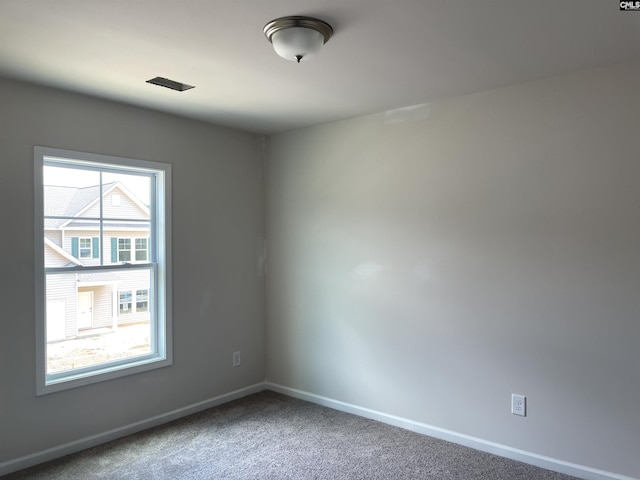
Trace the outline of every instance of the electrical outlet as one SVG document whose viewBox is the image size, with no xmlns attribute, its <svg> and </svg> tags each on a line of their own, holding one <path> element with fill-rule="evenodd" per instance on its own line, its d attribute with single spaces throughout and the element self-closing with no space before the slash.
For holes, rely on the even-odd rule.
<svg viewBox="0 0 640 480">
<path fill-rule="evenodd" d="M 526 416 L 526 396 L 517 394 L 512 394 L 511 401 L 511 413 L 515 415 Z"/>
<path fill-rule="evenodd" d="M 237 352 L 233 352 L 233 356 L 232 365 L 233 367 L 237 367 L 240 366 L 241 362 L 241 352 L 239 351 L 235 351 Z"/>
</svg>

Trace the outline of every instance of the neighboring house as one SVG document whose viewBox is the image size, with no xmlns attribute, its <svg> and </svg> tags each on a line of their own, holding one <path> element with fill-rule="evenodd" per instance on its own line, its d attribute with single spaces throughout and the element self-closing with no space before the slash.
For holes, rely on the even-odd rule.
<svg viewBox="0 0 640 480">
<path fill-rule="evenodd" d="M 120 182 L 103 184 L 103 201 L 101 206 L 99 185 L 83 188 L 52 186 L 44 186 L 45 232 L 45 267 L 89 266 L 141 262 L 147 262 L 149 253 L 150 212 L 148 207 Z M 47 341 L 70 339 L 96 328 L 116 328 L 121 325 L 139 322 L 149 321 L 149 302 L 150 272 L 146 269 L 114 272 L 106 271 L 83 273 L 76 272 L 47 274 Z M 100 207 L 104 218 L 109 219 L 103 223 L 102 232 L 96 218 L 100 216 Z"/>
</svg>

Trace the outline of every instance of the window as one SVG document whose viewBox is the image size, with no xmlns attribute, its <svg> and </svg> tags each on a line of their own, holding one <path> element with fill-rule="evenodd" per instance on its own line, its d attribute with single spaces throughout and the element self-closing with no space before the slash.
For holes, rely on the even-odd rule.
<svg viewBox="0 0 640 480">
<path fill-rule="evenodd" d="M 79 258 L 92 258 L 92 238 L 79 238 Z"/>
<path fill-rule="evenodd" d="M 119 238 L 118 241 L 118 262 L 131 262 L 131 239 Z"/>
<path fill-rule="evenodd" d="M 124 315 L 132 313 L 146 312 L 150 309 L 148 308 L 149 296 L 149 289 L 140 289 L 136 290 L 135 303 L 135 311 L 133 308 L 133 302 L 134 302 L 131 291 L 121 291 L 118 293 L 119 303 L 119 314 Z"/>
<path fill-rule="evenodd" d="M 132 312 L 132 291 L 120 291 L 119 294 L 119 315 L 127 314 Z"/>
<path fill-rule="evenodd" d="M 144 312 L 148 311 L 148 298 L 149 292 L 148 288 L 143 290 L 136 290 L 136 312 Z"/>
<path fill-rule="evenodd" d="M 113 245 L 115 245 L 114 250 L 116 253 L 113 262 L 117 261 L 123 263 L 132 261 L 132 257 L 137 262 L 146 262 L 148 259 L 148 244 L 149 246 L 148 238 L 112 238 Z M 131 247 L 135 247 L 133 251 Z"/>
<path fill-rule="evenodd" d="M 172 364 L 171 331 L 170 190 L 171 170 L 168 164 L 90 154 L 40 147 L 35 147 L 35 202 L 36 234 L 36 329 L 37 391 L 39 395 L 166 366 Z M 90 345 L 82 347 L 87 340 L 77 333 L 95 331 Z M 125 335 L 139 335 L 134 341 Z"/>
<path fill-rule="evenodd" d="M 95 237 L 71 237 L 71 253 L 75 258 L 82 259 L 90 259 L 99 257 L 99 238 Z"/>
<path fill-rule="evenodd" d="M 148 243 L 146 238 L 135 238 L 135 261 L 147 261 L 147 248 L 148 250 L 147 243 Z"/>
</svg>

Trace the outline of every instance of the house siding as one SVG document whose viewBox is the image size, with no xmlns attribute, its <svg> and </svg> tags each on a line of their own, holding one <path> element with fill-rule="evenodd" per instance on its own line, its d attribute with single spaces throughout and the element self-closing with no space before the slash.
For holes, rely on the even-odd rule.
<svg viewBox="0 0 640 480">
<path fill-rule="evenodd" d="M 120 218 L 142 220 L 147 220 L 149 217 L 149 213 L 144 211 L 134 202 L 120 189 L 117 187 L 105 195 L 103 205 L 103 215 L 107 218 Z M 96 218 L 100 216 L 100 206 L 97 201 L 89 207 L 80 217 L 91 217 Z M 113 195 L 120 195 L 120 205 L 113 205 Z"/>
<path fill-rule="evenodd" d="M 45 237 L 47 238 L 60 247 L 63 248 L 62 241 L 62 233 L 60 230 L 46 229 L 45 230 Z"/>
<path fill-rule="evenodd" d="M 45 244 L 45 265 L 48 267 L 64 267 L 70 263 L 68 259 L 66 259 L 56 252 L 51 248 Z"/>
</svg>

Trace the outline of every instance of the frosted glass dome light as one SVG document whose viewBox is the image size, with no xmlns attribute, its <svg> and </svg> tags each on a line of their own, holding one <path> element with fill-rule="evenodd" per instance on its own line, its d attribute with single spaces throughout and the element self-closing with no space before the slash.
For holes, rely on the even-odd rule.
<svg viewBox="0 0 640 480">
<path fill-rule="evenodd" d="M 264 33 L 267 38 L 273 45 L 274 49 L 279 56 L 288 60 L 300 62 L 301 60 L 312 56 L 317 53 L 320 49 L 331 37 L 333 33 L 332 27 L 324 21 L 310 17 L 296 16 L 289 16 L 276 19 L 268 23 L 264 28 Z"/>
</svg>

